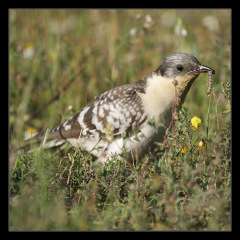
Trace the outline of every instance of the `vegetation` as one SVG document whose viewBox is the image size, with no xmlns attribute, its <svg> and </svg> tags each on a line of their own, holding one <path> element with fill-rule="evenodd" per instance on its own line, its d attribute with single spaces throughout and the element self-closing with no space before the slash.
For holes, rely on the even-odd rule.
<svg viewBox="0 0 240 240">
<path fill-rule="evenodd" d="M 231 86 L 230 51 L 231 35 L 230 10 L 180 10 L 9 10 L 9 56 L 9 114 L 10 152 L 9 209 L 9 227 L 10 231 L 19 230 L 158 230 L 198 231 L 205 230 L 231 231 L 231 121 L 230 117 Z M 56 126 L 93 101 L 94 97 L 111 88 L 138 80 L 150 73 L 158 67 L 161 58 L 175 52 L 189 52 L 198 58 L 201 63 L 214 69 L 216 73 L 213 77 L 213 91 L 210 97 L 206 95 L 206 75 L 201 75 L 191 88 L 179 116 L 175 117 L 173 130 L 166 133 L 164 142 L 157 142 L 155 151 L 131 163 L 127 162 L 122 154 L 121 160 L 108 162 L 104 165 L 97 165 L 94 157 L 79 149 L 73 149 L 68 145 L 61 151 L 38 150 L 30 153 L 16 148 L 24 144 L 24 133 L 29 134 Z"/>
</svg>

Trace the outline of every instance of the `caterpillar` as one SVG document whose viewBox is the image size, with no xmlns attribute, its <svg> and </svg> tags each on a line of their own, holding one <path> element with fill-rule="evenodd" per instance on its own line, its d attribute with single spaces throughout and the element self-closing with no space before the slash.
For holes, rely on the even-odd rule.
<svg viewBox="0 0 240 240">
<path fill-rule="evenodd" d="M 212 81 L 212 76 L 213 72 L 212 71 L 208 71 L 207 74 L 207 88 L 206 92 L 207 96 L 210 96 L 211 93 L 213 88 Z"/>
</svg>

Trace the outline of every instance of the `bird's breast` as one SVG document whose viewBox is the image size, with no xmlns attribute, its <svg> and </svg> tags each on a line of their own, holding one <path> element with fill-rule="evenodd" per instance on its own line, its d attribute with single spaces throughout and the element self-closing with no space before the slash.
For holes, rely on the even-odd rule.
<svg viewBox="0 0 240 240">
<path fill-rule="evenodd" d="M 142 100 L 143 105 L 146 113 L 149 119 L 154 119 L 156 123 L 160 123 L 162 121 L 161 120 L 168 111 L 168 109 L 172 108 L 172 104 L 175 98 L 176 93 L 175 92 L 175 88 L 172 81 L 170 79 L 162 77 L 163 76 L 152 75 L 154 76 L 149 77 L 145 93 L 138 93 Z"/>
</svg>

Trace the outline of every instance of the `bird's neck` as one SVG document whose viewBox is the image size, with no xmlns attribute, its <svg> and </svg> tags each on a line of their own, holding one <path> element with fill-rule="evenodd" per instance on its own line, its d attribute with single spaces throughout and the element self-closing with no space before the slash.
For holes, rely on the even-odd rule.
<svg viewBox="0 0 240 240">
<path fill-rule="evenodd" d="M 176 97 L 180 98 L 180 107 L 183 103 L 190 88 L 193 82 L 197 77 L 191 79 L 190 76 L 186 76 L 179 78 L 174 79 L 178 82 L 174 82 L 173 78 L 167 78 L 155 73 L 150 74 L 146 80 L 145 93 L 139 93 L 140 98 L 141 97 L 144 108 L 147 115 L 150 119 L 154 118 L 156 123 L 161 123 L 162 119 L 166 117 L 165 115 L 169 115 L 169 109 L 171 109 L 176 98 Z"/>
<path fill-rule="evenodd" d="M 189 78 L 184 81 L 180 81 L 179 80 L 180 84 L 177 89 L 179 89 L 178 91 L 178 95 L 181 99 L 181 104 L 183 104 L 188 93 L 194 81 L 198 76 L 197 74 L 194 78 L 190 77 L 192 78 Z"/>
</svg>

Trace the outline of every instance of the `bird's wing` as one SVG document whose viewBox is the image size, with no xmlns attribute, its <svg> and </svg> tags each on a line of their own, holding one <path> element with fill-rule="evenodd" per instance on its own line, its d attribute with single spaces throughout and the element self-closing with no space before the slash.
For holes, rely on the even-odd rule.
<svg viewBox="0 0 240 240">
<path fill-rule="evenodd" d="M 110 132 L 116 135 L 118 135 L 137 127 L 140 123 L 146 119 L 141 99 L 137 93 L 138 92 L 144 93 L 145 83 L 144 79 L 132 84 L 127 84 L 110 90 L 96 97 L 94 102 L 88 106 L 71 118 L 53 129 L 49 135 L 49 139 L 63 139 L 85 137 L 94 137 L 98 138 Z"/>
</svg>

